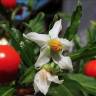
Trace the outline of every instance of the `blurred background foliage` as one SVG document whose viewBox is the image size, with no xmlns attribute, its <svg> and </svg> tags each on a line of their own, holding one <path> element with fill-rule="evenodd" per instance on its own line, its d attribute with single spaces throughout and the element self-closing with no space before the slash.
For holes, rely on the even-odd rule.
<svg viewBox="0 0 96 96">
<path fill-rule="evenodd" d="M 60 85 L 56 85 L 52 84 L 47 95 L 48 96 L 96 96 L 96 79 L 94 78 L 88 77 L 83 74 L 83 67 L 86 62 L 92 59 L 96 59 L 96 22 L 92 21 L 91 24 L 90 29 L 89 27 L 86 33 L 87 33 L 87 43 L 83 48 L 81 43 L 81 39 L 77 34 L 80 23 L 80 21 L 82 14 L 82 6 L 81 1 L 77 0 L 77 5 L 74 11 L 73 12 L 72 16 L 70 16 L 62 11 L 62 4 L 63 0 L 16 0 L 16 8 L 14 9 L 7 9 L 2 6 L 0 6 L 0 37 L 5 37 L 9 40 L 10 44 L 16 48 L 20 53 L 22 60 L 20 69 L 17 78 L 17 80 L 12 82 L 11 84 L 0 86 L 0 96 L 26 96 L 28 95 L 18 95 L 19 91 L 18 90 L 22 89 L 24 92 L 22 94 L 25 92 L 25 88 L 28 92 L 29 88 L 31 88 L 31 94 L 32 92 L 34 93 L 33 87 L 32 85 L 36 71 L 34 67 L 34 64 L 36 60 L 39 53 L 39 48 L 32 42 L 23 38 L 23 33 L 33 32 L 44 33 L 48 33 L 48 32 L 54 23 L 56 21 L 60 19 L 61 18 L 69 23 L 68 27 L 65 29 L 65 33 L 61 32 L 60 36 L 66 38 L 70 40 L 74 40 L 75 44 L 73 52 L 69 54 L 73 62 L 74 69 L 73 73 L 62 72 L 58 74 L 60 78 L 64 79 L 64 84 Z M 35 95 L 38 96 L 44 96 L 40 93 L 36 94 Z M 32 96 L 34 96 L 33 95 L 29 95 Z"/>
</svg>

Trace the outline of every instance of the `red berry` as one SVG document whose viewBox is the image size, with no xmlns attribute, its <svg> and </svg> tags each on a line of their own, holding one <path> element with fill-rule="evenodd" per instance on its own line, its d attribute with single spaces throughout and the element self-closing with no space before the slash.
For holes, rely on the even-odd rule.
<svg viewBox="0 0 96 96">
<path fill-rule="evenodd" d="M 0 83 L 8 83 L 16 79 L 16 76 L 19 68 L 20 62 L 20 56 L 17 52 L 12 46 L 8 45 L 0 45 Z"/>
<path fill-rule="evenodd" d="M 84 65 L 84 71 L 85 75 L 93 77 L 96 77 L 96 60 L 92 60 L 88 62 Z"/>
<path fill-rule="evenodd" d="M 2 7 L 3 6 L 6 8 L 11 9 L 16 7 L 16 0 L 1 0 Z"/>
</svg>

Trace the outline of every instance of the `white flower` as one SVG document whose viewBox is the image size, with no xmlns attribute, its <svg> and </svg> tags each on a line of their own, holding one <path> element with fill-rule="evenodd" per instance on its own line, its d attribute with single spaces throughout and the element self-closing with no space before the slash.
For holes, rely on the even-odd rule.
<svg viewBox="0 0 96 96">
<path fill-rule="evenodd" d="M 27 34 L 24 34 L 24 37 L 35 42 L 36 43 L 41 47 L 40 54 L 39 58 L 38 59 L 35 64 L 35 67 L 40 67 L 45 64 L 47 64 L 50 60 L 51 57 L 55 63 L 58 64 L 61 69 L 68 69 L 72 71 L 73 70 L 72 63 L 70 57 L 66 56 L 68 57 L 62 55 L 62 52 L 68 50 L 69 52 L 70 48 L 71 50 L 73 46 L 73 42 L 66 39 L 60 38 L 59 39 L 58 35 L 62 28 L 61 19 L 60 20 L 56 22 L 51 30 L 50 30 L 48 35 L 46 34 L 39 34 L 35 32 L 31 32 Z"/>
<path fill-rule="evenodd" d="M 58 77 L 59 76 L 53 75 L 52 75 L 44 69 L 42 69 L 35 75 L 34 82 L 34 86 L 35 92 L 36 94 L 39 90 L 40 91 L 45 95 L 46 95 L 50 86 L 51 82 L 58 83 L 59 84 L 63 83 L 63 80 L 59 80 Z"/>
</svg>

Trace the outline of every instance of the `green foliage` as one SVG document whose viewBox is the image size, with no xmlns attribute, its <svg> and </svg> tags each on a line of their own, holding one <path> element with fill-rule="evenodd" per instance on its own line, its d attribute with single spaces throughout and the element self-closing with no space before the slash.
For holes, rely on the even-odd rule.
<svg viewBox="0 0 96 96">
<path fill-rule="evenodd" d="M 26 73 L 22 74 L 22 76 L 20 78 L 19 82 L 23 84 L 25 84 L 33 82 L 35 73 L 36 73 L 34 67 L 35 66 L 33 66 L 29 68 L 24 72 Z"/>
<path fill-rule="evenodd" d="M 61 85 L 56 85 L 53 87 L 52 85 L 47 96 L 90 96 L 87 94 L 91 94 L 92 96 L 96 96 L 95 93 L 96 95 L 96 82 L 95 84 L 96 80 L 96 79 L 87 77 L 81 74 L 67 74 L 69 75 L 64 75 L 64 83 Z"/>
<path fill-rule="evenodd" d="M 4 85 L 6 86 L 0 86 L 0 96 L 12 96 L 14 94 L 15 90 L 15 88 L 13 88 L 13 87 L 9 85 L 10 86 Z"/>
<path fill-rule="evenodd" d="M 66 86 L 62 85 L 59 85 L 53 88 L 50 88 L 48 96 L 75 96 L 73 95 L 72 94 L 68 88 Z"/>
<path fill-rule="evenodd" d="M 95 84 L 96 80 L 95 78 L 91 78 L 83 75 L 81 74 L 70 74 L 69 77 L 70 79 L 75 81 L 79 83 L 77 84 L 79 84 L 83 87 L 84 87 L 85 90 L 89 93 L 95 96 L 96 96 L 95 93 L 96 95 L 96 82 Z"/>
<path fill-rule="evenodd" d="M 90 46 L 92 47 L 88 46 L 90 47 L 86 46 L 88 47 L 84 47 L 78 50 L 78 53 L 77 51 L 70 54 L 70 58 L 71 57 L 73 61 L 76 60 L 84 59 L 85 58 L 89 57 L 96 56 L 96 52 L 95 49 L 96 51 L 96 46 Z"/>
<path fill-rule="evenodd" d="M 77 65 L 76 68 L 78 70 L 76 74 L 75 71 L 71 74 L 67 74 L 67 72 L 59 70 L 57 66 L 54 67 L 53 73 L 57 72 L 60 78 L 60 79 L 64 79 L 64 83 L 60 85 L 52 83 L 49 89 L 47 96 L 96 96 L 96 79 L 84 76 L 82 71 L 85 61 L 86 61 L 96 56 L 96 22 L 92 22 L 92 24 L 88 31 L 88 41 L 86 46 L 85 47 L 81 47 L 80 41 L 80 37 L 76 34 L 80 24 L 80 19 L 82 15 L 82 6 L 79 1 L 75 11 L 73 12 L 70 25 L 67 29 L 64 35 L 64 38 L 66 38 L 70 40 L 74 40 L 75 47 L 75 51 L 70 53 L 69 55 L 71 58 L 74 65 L 74 60 Z M 16 91 L 16 87 L 20 85 L 22 86 L 25 85 L 31 84 L 32 87 L 33 83 L 34 77 L 37 71 L 34 66 L 35 63 L 37 59 L 39 53 L 38 49 L 40 49 L 34 43 L 30 41 L 25 39 L 22 34 L 25 32 L 26 33 L 31 32 L 29 31 L 41 33 L 45 33 L 46 31 L 44 23 L 45 15 L 47 14 L 41 13 L 37 14 L 37 16 L 27 21 L 22 21 L 22 23 L 19 23 L 24 25 L 25 28 L 22 33 L 20 28 L 19 28 L 14 24 L 12 23 L 14 22 L 12 18 L 17 14 L 13 13 L 12 16 L 11 21 L 5 20 L 0 21 L 0 28 L 5 32 L 0 33 L 1 38 L 4 34 L 7 37 L 10 43 L 12 45 L 17 49 L 21 56 L 22 62 L 21 61 L 20 71 L 19 75 L 18 80 L 14 81 L 16 82 L 11 84 L 14 86 L 4 86 L 6 87 L 0 86 L 0 96 L 14 96 L 14 94 Z M 58 12 L 54 17 L 53 21 L 51 24 L 53 27 L 53 22 L 61 18 L 65 19 L 68 21 L 70 20 L 70 16 L 65 16 L 67 15 Z M 34 2 L 30 0 L 29 1 L 29 7 L 31 7 L 31 4 Z M 17 11 L 18 7 L 16 10 Z M 58 72 L 60 71 L 61 73 Z M 79 71 L 80 69 L 81 71 Z M 6 35 L 7 33 L 7 36 Z"/>
<path fill-rule="evenodd" d="M 75 47 L 77 50 L 81 48 L 80 37 L 77 35 L 75 35 L 74 38 Z"/>
<path fill-rule="evenodd" d="M 32 6 L 34 2 L 34 0 L 28 0 L 28 5 L 32 10 Z"/>
<path fill-rule="evenodd" d="M 82 7 L 80 3 L 79 1 L 76 9 L 73 13 L 71 19 L 71 24 L 70 25 L 67 29 L 64 35 L 64 38 L 66 38 L 70 40 L 71 40 L 75 37 L 74 36 L 77 32 L 77 30 L 80 24 L 80 19 L 82 15 Z"/>
<path fill-rule="evenodd" d="M 96 22 L 95 21 L 91 21 L 91 27 L 89 28 L 87 34 L 88 32 L 88 39 L 86 40 L 88 40 L 87 44 L 90 46 L 94 44 L 96 44 Z"/>
<path fill-rule="evenodd" d="M 44 28 L 45 30 L 44 26 L 45 28 L 44 23 L 44 15 L 45 17 L 44 13 L 39 13 L 35 18 L 31 20 L 27 23 L 24 24 L 28 27 L 26 28 L 31 30 L 29 31 L 41 33 L 45 31 Z"/>
<path fill-rule="evenodd" d="M 8 90 L 3 94 L 0 96 L 12 96 L 14 94 L 15 90 L 14 88 L 11 88 Z"/>
</svg>

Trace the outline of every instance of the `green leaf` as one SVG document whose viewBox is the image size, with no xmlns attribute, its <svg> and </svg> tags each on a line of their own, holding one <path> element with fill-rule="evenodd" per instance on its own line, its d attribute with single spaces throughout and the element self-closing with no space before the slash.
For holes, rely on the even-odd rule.
<svg viewBox="0 0 96 96">
<path fill-rule="evenodd" d="M 87 93 L 93 94 L 95 96 L 96 92 L 96 79 L 85 76 L 81 74 L 70 74 L 69 77 L 70 79 L 76 81 L 77 82 L 82 86 L 89 92 Z"/>
<path fill-rule="evenodd" d="M 32 6 L 34 2 L 34 0 L 28 0 L 28 5 L 32 10 Z"/>
<path fill-rule="evenodd" d="M 87 46 L 88 45 L 96 44 L 96 22 L 95 21 L 91 21 L 91 26 L 88 30 L 88 34 L 87 34 L 88 36 L 87 41 L 88 41 L 87 44 L 88 42 Z"/>
<path fill-rule="evenodd" d="M 25 40 L 22 35 L 20 31 L 14 28 L 9 29 L 12 31 L 9 32 L 10 36 L 12 45 L 20 52 L 22 58 L 22 62 L 26 64 L 24 65 L 31 66 L 34 62 L 34 48 L 35 48 L 34 44 L 31 43 L 26 41 Z"/>
<path fill-rule="evenodd" d="M 33 79 L 34 81 L 34 76 L 36 72 L 35 71 L 34 67 L 33 66 L 29 68 L 25 71 L 25 72 L 20 78 L 19 82 L 23 84 L 24 82 L 24 84 L 27 83 L 32 83 Z"/>
<path fill-rule="evenodd" d="M 73 13 L 71 19 L 71 24 L 70 25 L 67 29 L 64 35 L 64 38 L 66 38 L 70 40 L 72 40 L 75 35 L 77 32 L 77 30 L 80 24 L 80 19 L 82 15 L 82 7 L 79 1 L 76 9 Z"/>
<path fill-rule="evenodd" d="M 77 35 L 75 35 L 74 38 L 75 47 L 76 49 L 80 49 L 81 47 L 80 41 L 80 37 Z"/>
<path fill-rule="evenodd" d="M 48 91 L 48 96 L 74 96 L 67 87 L 65 87 L 62 83 L 61 85 L 57 85 L 57 86 L 50 88 L 49 93 Z"/>
<path fill-rule="evenodd" d="M 29 23 L 25 23 L 25 25 L 31 30 L 29 31 L 36 32 L 40 33 L 45 31 L 44 20 L 44 18 L 45 14 L 43 13 L 39 13 L 35 18 L 29 21 Z"/>
<path fill-rule="evenodd" d="M 20 53 L 21 51 L 22 60 L 27 64 L 25 65 L 32 66 L 33 65 L 35 60 L 34 52 L 35 48 L 34 50 L 35 47 L 33 43 L 32 45 L 32 41 L 30 44 L 29 40 L 27 43 L 25 40 L 22 40 L 23 45 L 22 43 L 20 47 Z"/>
<path fill-rule="evenodd" d="M 0 89 L 0 94 L 2 94 L 11 88 L 10 86 L 2 86 L 1 84 Z"/>
<path fill-rule="evenodd" d="M 61 19 L 61 17 L 64 21 L 68 21 L 69 22 L 71 18 L 71 16 L 68 16 L 70 15 L 63 13 L 65 12 L 57 12 L 54 16 L 54 17 L 52 21 L 49 26 L 49 30 L 51 30 L 55 22 Z"/>
<path fill-rule="evenodd" d="M 11 20 L 14 20 L 17 13 L 20 9 L 20 6 L 18 6 L 17 8 L 16 6 L 16 10 L 15 8 L 11 15 Z"/>
<path fill-rule="evenodd" d="M 69 21 L 68 22 L 71 20 L 71 16 L 63 12 L 57 12 L 54 17 L 53 20 L 55 22 L 61 18 L 65 21 Z"/>
<path fill-rule="evenodd" d="M 5 92 L 3 92 L 5 93 L 0 96 L 13 96 L 13 94 L 15 91 L 15 89 L 13 88 L 11 88 Z"/>
<path fill-rule="evenodd" d="M 75 80 L 70 80 L 68 77 L 64 76 L 64 85 L 70 90 L 73 95 L 74 93 L 74 96 L 88 96 L 87 92 L 86 92 L 82 86 L 77 82 L 73 81 Z"/>
<path fill-rule="evenodd" d="M 91 46 L 87 46 L 83 48 L 82 48 L 77 51 L 70 54 L 69 55 L 73 61 L 77 60 L 75 61 L 79 60 L 87 58 L 87 57 L 96 56 L 96 46 L 92 45 L 94 46 L 89 47 Z"/>
</svg>

